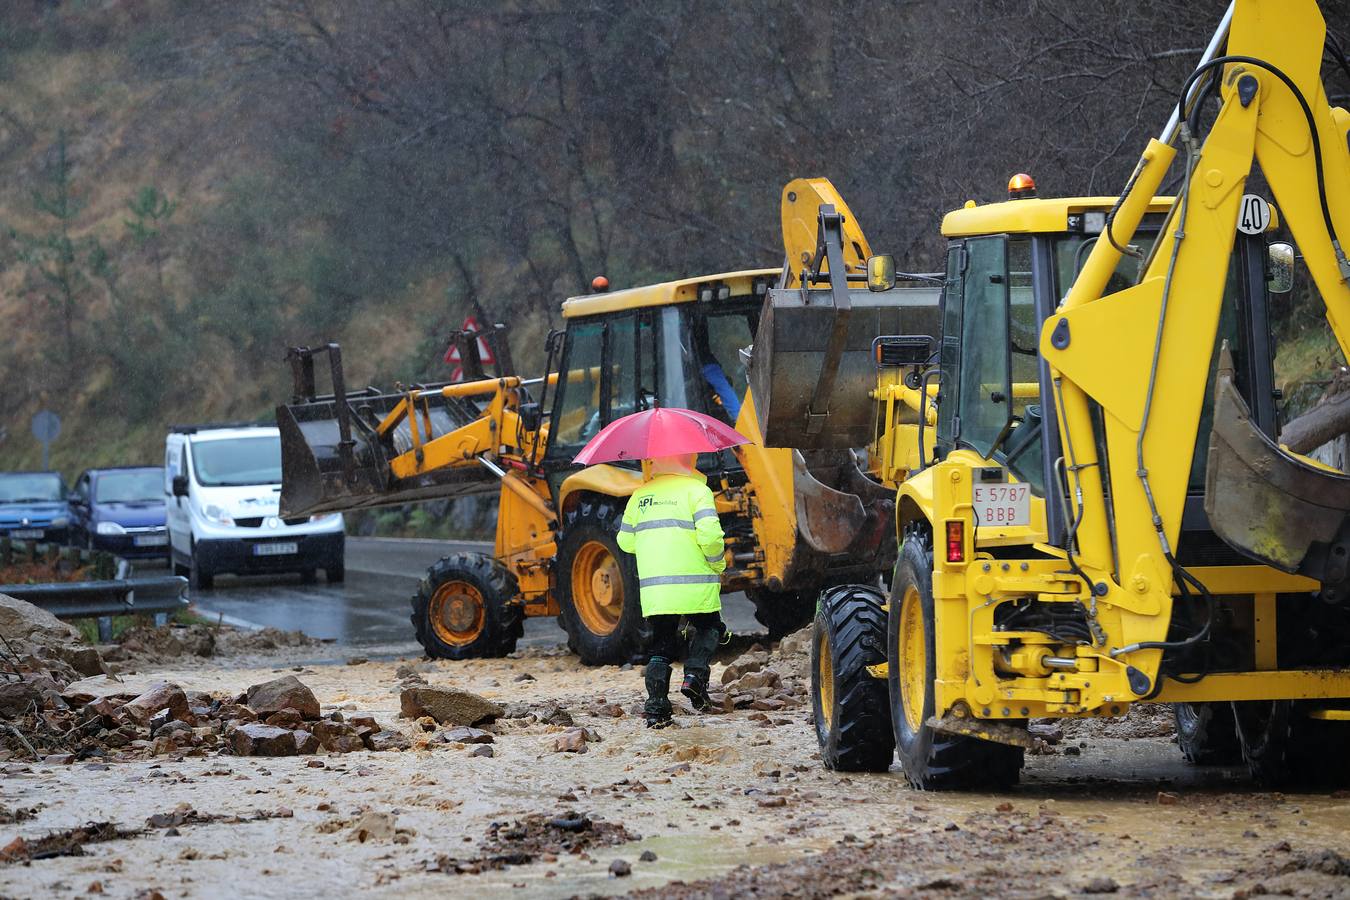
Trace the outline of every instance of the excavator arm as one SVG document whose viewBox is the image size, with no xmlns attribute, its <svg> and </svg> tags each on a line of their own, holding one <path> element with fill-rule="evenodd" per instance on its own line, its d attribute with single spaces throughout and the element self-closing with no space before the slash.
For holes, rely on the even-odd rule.
<svg viewBox="0 0 1350 900">
<path fill-rule="evenodd" d="M 1313 0 L 1235 0 L 1205 59 L 1187 84 L 1172 124 L 1147 148 L 1090 256 L 1057 313 L 1045 321 L 1040 344 L 1055 389 L 1071 505 L 1070 562 L 1090 579 L 1092 596 L 1119 610 L 1121 643 L 1111 653 L 1139 674 L 1130 681 L 1148 693 L 1167 644 L 1173 588 L 1208 593 L 1176 563 L 1175 554 L 1226 280 L 1248 179 L 1258 162 L 1326 304 L 1327 316 L 1343 349 L 1350 347 L 1350 270 L 1337 235 L 1350 235 L 1350 161 L 1345 110 L 1330 108 L 1320 76 L 1325 24 Z M 1283 570 L 1335 581 L 1346 574 L 1316 561 L 1345 529 L 1350 503 L 1350 479 L 1293 458 L 1256 431 L 1233 385 L 1230 371 L 1216 380 L 1220 396 L 1211 444 L 1207 508 L 1214 528 L 1233 547 Z M 1139 284 L 1106 296 L 1103 289 L 1173 162 L 1182 167 L 1182 188 Z M 1203 136 L 1189 103 L 1211 79 L 1222 103 L 1217 119 Z M 1319 528 L 1310 531 L 1299 512 L 1299 497 L 1322 503 Z M 1260 504 L 1281 497 L 1274 529 Z"/>
</svg>

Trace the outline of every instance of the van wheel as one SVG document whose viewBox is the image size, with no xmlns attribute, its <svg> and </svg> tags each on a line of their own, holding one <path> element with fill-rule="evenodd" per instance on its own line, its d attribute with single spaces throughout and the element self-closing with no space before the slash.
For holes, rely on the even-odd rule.
<svg viewBox="0 0 1350 900">
<path fill-rule="evenodd" d="M 568 647 L 587 665 L 623 664 L 630 661 L 644 650 L 650 631 L 642 614 L 635 557 L 618 549 L 616 537 L 623 513 L 617 504 L 606 500 L 584 499 L 566 514 L 557 541 L 557 592 L 560 609 L 559 622 L 568 636 Z"/>
<path fill-rule="evenodd" d="M 191 590 L 210 590 L 213 586 L 214 574 L 203 570 L 200 561 L 195 552 L 194 545 L 190 559 L 188 569 L 189 586 Z"/>
<path fill-rule="evenodd" d="M 822 760 L 827 768 L 837 771 L 887 772 L 894 757 L 894 737 L 889 716 L 887 681 L 872 676 L 867 667 L 885 662 L 886 615 L 884 594 L 869 585 L 844 585 L 828 589 L 821 598 L 812 636 L 812 691 L 815 727 Z"/>
<path fill-rule="evenodd" d="M 411 619 L 418 640 L 430 658 L 458 659 L 503 657 L 512 652 L 523 631 L 523 609 L 512 602 L 517 592 L 516 581 L 506 567 L 493 558 L 482 554 L 460 553 L 442 559 L 430 567 L 413 598 Z"/>
<path fill-rule="evenodd" d="M 934 633 L 935 613 L 932 592 L 932 557 L 927 534 L 912 530 L 902 542 L 889 604 L 887 643 L 889 700 L 898 758 L 910 783 L 919 790 L 1003 789 L 1016 783 L 1023 763 L 1023 750 L 1019 747 L 938 732 L 925 723 L 935 714 L 936 651 Z"/>
</svg>

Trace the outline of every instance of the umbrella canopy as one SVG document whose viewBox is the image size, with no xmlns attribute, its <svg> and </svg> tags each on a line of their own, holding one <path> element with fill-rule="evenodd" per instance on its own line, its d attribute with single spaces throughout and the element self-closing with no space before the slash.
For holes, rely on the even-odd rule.
<svg viewBox="0 0 1350 900">
<path fill-rule="evenodd" d="M 693 453 L 714 452 L 751 441 L 734 429 L 711 417 L 691 410 L 674 408 L 658 408 L 639 412 L 613 421 L 593 437 L 575 458 L 575 462 L 587 465 L 604 462 L 655 458 Z"/>
</svg>

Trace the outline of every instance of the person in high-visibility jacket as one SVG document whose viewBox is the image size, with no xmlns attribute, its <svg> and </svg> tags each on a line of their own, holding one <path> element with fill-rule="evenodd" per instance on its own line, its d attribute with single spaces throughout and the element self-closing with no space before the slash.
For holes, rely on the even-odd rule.
<svg viewBox="0 0 1350 900">
<path fill-rule="evenodd" d="M 636 556 L 642 610 L 652 632 L 645 678 L 648 697 L 643 709 L 648 727 L 661 728 L 672 724 L 672 709 L 668 695 L 680 621 L 682 616 L 692 628 L 681 691 L 699 711 L 708 707 L 707 688 L 712 658 L 722 633 L 720 574 L 725 568 L 723 533 L 706 479 L 695 467 L 697 454 L 655 459 L 650 462 L 652 478 L 636 491 L 628 501 L 617 538 L 619 548 Z"/>
</svg>

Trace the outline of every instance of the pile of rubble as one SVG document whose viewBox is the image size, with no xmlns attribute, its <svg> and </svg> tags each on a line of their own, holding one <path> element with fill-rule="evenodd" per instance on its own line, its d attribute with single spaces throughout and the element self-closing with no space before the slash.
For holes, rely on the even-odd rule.
<svg viewBox="0 0 1350 900">
<path fill-rule="evenodd" d="M 319 646 L 327 642 L 313 638 L 298 631 L 285 631 L 269 627 L 258 630 L 238 629 L 228 626 L 194 624 L 188 625 L 171 624 L 163 626 L 136 626 L 124 632 L 114 644 L 102 646 L 102 655 L 105 661 L 143 665 L 187 659 L 274 653 L 278 651 Z"/>
<path fill-rule="evenodd" d="M 321 717 L 318 701 L 308 687 L 292 675 L 257 684 L 237 697 L 219 697 L 166 682 L 136 683 L 100 676 L 63 685 L 45 676 L 6 684 L 0 692 L 0 756 L 7 758 L 37 757 L 52 765 L 90 759 L 115 761 L 153 756 L 203 756 L 213 751 L 243 756 L 285 756 L 329 752 L 406 749 L 411 744 L 401 732 L 383 729 L 371 716 L 346 716 L 336 711 Z"/>
</svg>

